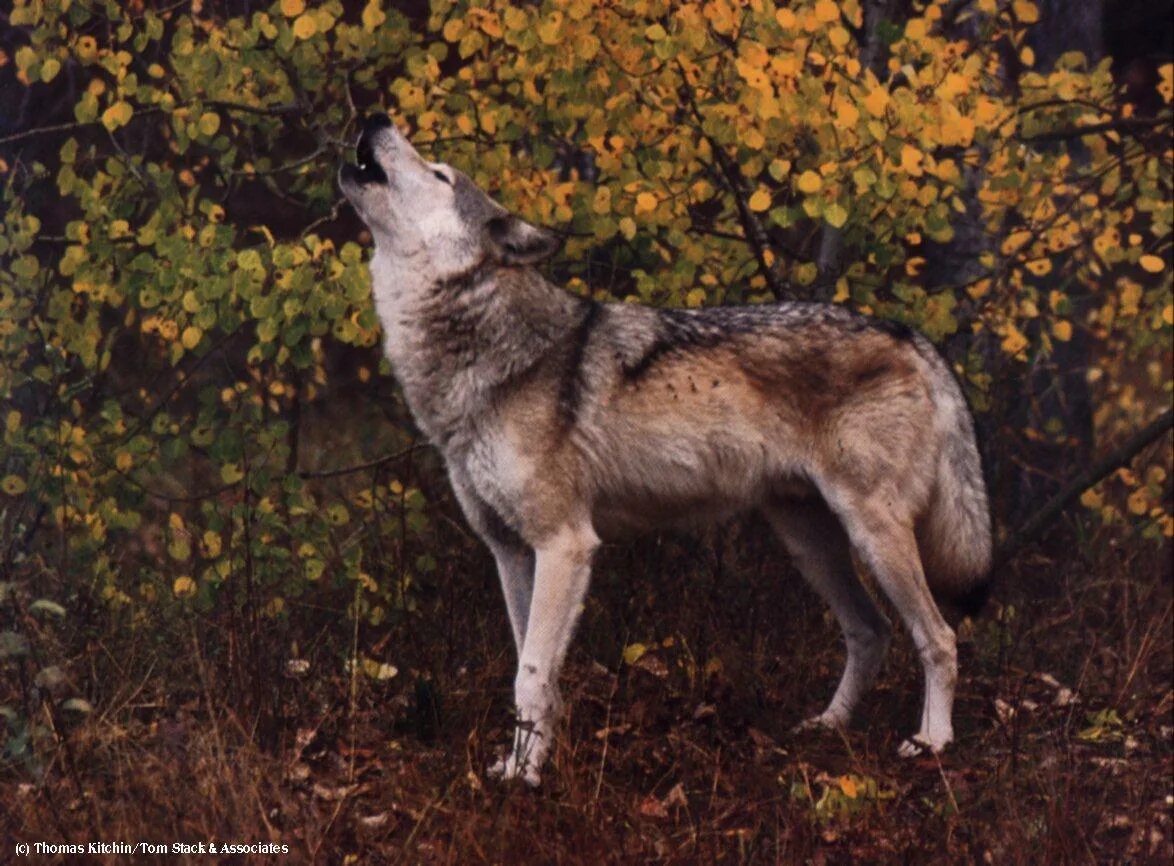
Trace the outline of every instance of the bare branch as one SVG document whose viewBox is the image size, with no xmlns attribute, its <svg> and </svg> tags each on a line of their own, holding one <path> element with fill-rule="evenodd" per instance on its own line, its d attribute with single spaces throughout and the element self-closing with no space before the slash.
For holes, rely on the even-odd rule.
<svg viewBox="0 0 1174 866">
<path fill-rule="evenodd" d="M 1066 509 L 1086 490 L 1092 487 L 1118 468 L 1128 464 L 1138 453 L 1170 431 L 1174 423 L 1174 410 L 1168 410 L 1150 424 L 1138 431 L 1125 442 L 1084 471 L 1073 478 L 1014 533 L 995 553 L 993 569 L 997 569 L 1012 559 L 1027 544 L 1034 540 Z"/>
</svg>

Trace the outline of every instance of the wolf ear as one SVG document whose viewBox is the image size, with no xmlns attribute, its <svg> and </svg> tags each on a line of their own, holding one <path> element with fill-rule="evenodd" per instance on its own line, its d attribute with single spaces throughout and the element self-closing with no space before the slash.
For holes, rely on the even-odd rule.
<svg viewBox="0 0 1174 866">
<path fill-rule="evenodd" d="M 551 256 L 558 251 L 561 245 L 560 239 L 550 231 L 536 227 L 515 216 L 507 214 L 491 218 L 486 225 L 486 235 L 489 247 L 503 264 L 512 265 L 533 265 Z"/>
</svg>

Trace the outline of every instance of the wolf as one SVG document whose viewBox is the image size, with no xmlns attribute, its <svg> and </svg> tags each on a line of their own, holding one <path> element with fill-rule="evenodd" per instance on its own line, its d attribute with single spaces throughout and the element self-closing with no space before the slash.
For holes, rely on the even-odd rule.
<svg viewBox="0 0 1174 866">
<path fill-rule="evenodd" d="M 869 572 L 910 631 L 925 675 L 919 731 L 899 746 L 901 755 L 940 751 L 953 740 L 952 709 L 957 672 L 955 635 L 935 601 L 978 603 L 988 585 L 991 553 L 990 516 L 971 414 L 951 370 L 927 339 L 909 329 L 828 304 L 796 302 L 686 310 L 600 302 L 554 287 L 534 267 L 561 248 L 556 235 L 510 214 L 454 167 L 424 159 L 385 114 L 368 117 L 357 142 L 356 162 L 341 166 L 339 184 L 375 239 L 370 271 L 383 344 L 416 424 L 442 454 L 458 504 L 496 561 L 519 661 L 515 681 L 516 729 L 512 746 L 489 773 L 538 785 L 560 711 L 559 675 L 588 587 L 593 555 L 601 539 L 754 509 L 764 514 L 804 577 L 833 609 L 848 648 L 845 669 L 828 706 L 802 726 L 841 728 L 879 672 L 892 628 L 857 575 L 854 560 Z"/>
</svg>

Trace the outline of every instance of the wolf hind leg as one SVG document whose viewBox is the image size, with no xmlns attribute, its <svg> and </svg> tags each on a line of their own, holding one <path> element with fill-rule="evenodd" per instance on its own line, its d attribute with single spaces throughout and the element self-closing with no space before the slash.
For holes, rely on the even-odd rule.
<svg viewBox="0 0 1174 866">
<path fill-rule="evenodd" d="M 839 521 L 822 501 L 802 501 L 773 507 L 766 511 L 767 518 L 787 549 L 804 578 L 831 608 L 842 629 L 847 651 L 845 667 L 837 689 L 825 710 L 800 724 L 799 729 L 816 727 L 839 728 L 846 726 L 861 697 L 872 685 L 884 660 L 891 634 L 891 626 L 859 579 L 852 562 L 848 537 Z"/>
<path fill-rule="evenodd" d="M 899 754 L 912 757 L 925 751 L 940 752 L 953 740 L 952 711 L 957 675 L 956 638 L 931 596 L 919 555 L 912 519 L 893 511 L 890 505 L 898 497 L 877 492 L 857 502 L 839 503 L 837 507 L 855 550 L 874 576 L 879 586 L 897 610 L 910 633 L 924 670 L 925 692 L 919 731 L 900 745 Z"/>
</svg>

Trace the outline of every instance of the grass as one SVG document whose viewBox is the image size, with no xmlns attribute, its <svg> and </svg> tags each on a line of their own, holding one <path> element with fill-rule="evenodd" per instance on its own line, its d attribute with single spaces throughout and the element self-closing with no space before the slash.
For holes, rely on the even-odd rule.
<svg viewBox="0 0 1174 866">
<path fill-rule="evenodd" d="M 1027 552 L 1005 572 L 985 616 L 961 629 L 956 745 L 940 758 L 897 759 L 896 744 L 915 727 L 921 676 L 907 638 L 899 633 L 880 681 L 848 733 L 791 734 L 791 726 L 829 697 L 842 665 L 838 631 L 752 520 L 698 540 L 656 538 L 601 553 L 596 580 L 563 680 L 569 715 L 539 791 L 489 782 L 483 770 L 509 738 L 513 648 L 488 557 L 473 549 L 421 599 L 418 612 L 385 629 L 357 636 L 400 669 L 385 682 L 349 675 L 340 652 L 307 650 L 311 665 L 273 685 L 277 724 L 272 737 L 260 737 L 214 648 L 227 637 L 191 631 L 167 657 L 140 637 L 90 669 L 102 679 L 102 698 L 86 721 L 55 734 L 39 779 L 11 770 L 0 782 L 0 843 L 114 840 L 277 842 L 290 848 L 279 862 L 628 864 L 747 863 L 1168 863 L 1174 861 L 1172 590 L 1168 548 L 1095 536 L 1061 553 Z M 638 642 L 646 651 L 629 665 L 623 649 Z M 340 617 L 335 638 L 346 640 L 351 626 Z M 71 862 L 69 857 L 42 856 L 36 862 Z"/>
</svg>

